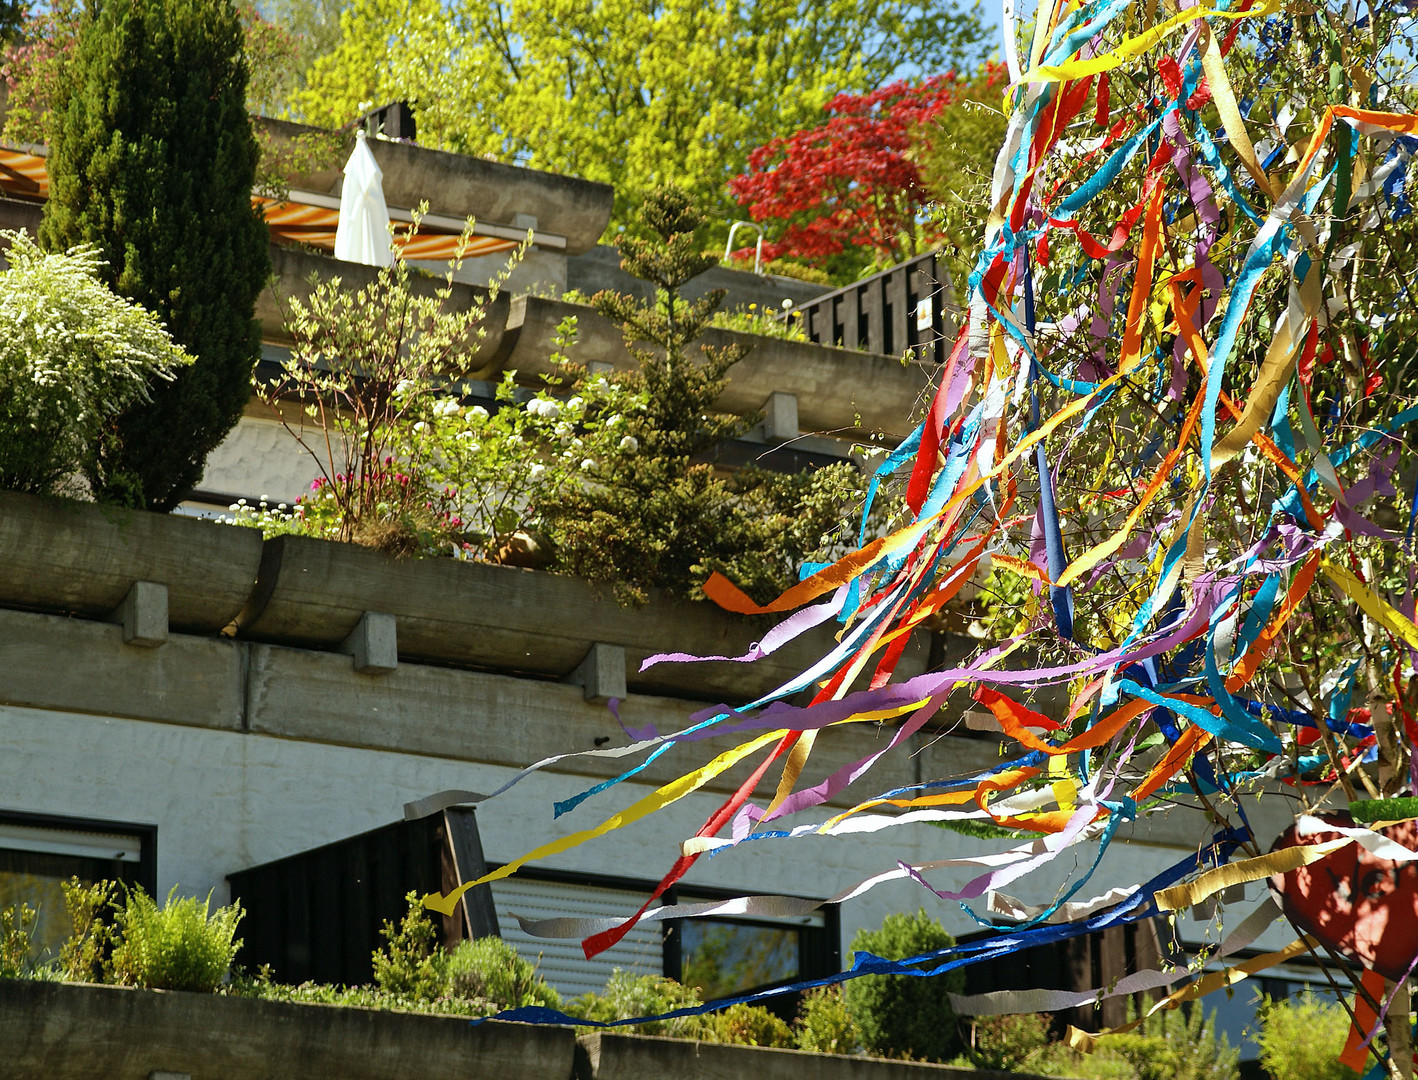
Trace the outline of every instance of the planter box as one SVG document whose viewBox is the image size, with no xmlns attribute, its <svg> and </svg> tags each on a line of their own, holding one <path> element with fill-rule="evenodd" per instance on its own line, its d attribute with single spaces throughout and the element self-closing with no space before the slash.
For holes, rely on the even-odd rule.
<svg viewBox="0 0 1418 1080">
<path fill-rule="evenodd" d="M 0 1033 L 4 1075 L 11 1080 L 148 1080 L 153 1072 L 185 1074 L 196 1080 L 406 1080 L 410 1078 L 487 1078 L 491 1080 L 564 1080 L 571 1075 L 575 1044 L 571 1029 L 490 1022 L 473 1027 L 466 1019 L 101 986 L 0 980 Z"/>
<path fill-rule="evenodd" d="M 148 1080 L 154 1073 L 187 1076 L 194 1080 L 583 1080 L 1001 1080 L 1031 1080 L 1025 1075 L 944 1066 L 619 1034 L 597 1034 L 575 1038 L 572 1029 L 491 1021 L 476 1025 L 459 1018 L 92 985 L 0 980 L 0 1043 L 6 1080 Z"/>
<path fill-rule="evenodd" d="M 196 633 L 215 633 L 229 624 L 247 600 L 261 559 L 262 540 L 258 530 L 218 525 L 193 519 L 0 491 L 0 606 L 100 619 L 109 618 L 138 580 L 167 585 L 170 627 L 175 630 Z"/>
<path fill-rule="evenodd" d="M 286 535 L 267 541 L 255 592 L 237 620 L 240 637 L 298 647 L 333 648 L 345 640 L 367 610 L 396 617 L 399 655 L 414 660 L 557 677 L 572 673 L 597 641 L 625 648 L 628 688 L 634 692 L 749 700 L 796 675 L 831 647 L 834 629 L 812 632 L 756 663 L 664 664 L 639 673 L 641 660 L 668 649 L 700 655 L 741 655 L 770 623 L 734 616 L 706 603 L 693 603 L 657 596 L 641 608 L 621 607 L 606 587 L 546 572 L 447 559 L 396 560 L 364 547 Z M 928 648 L 923 634 L 903 658 L 898 671 L 912 675 L 924 670 Z"/>
<path fill-rule="evenodd" d="M 934 374 L 934 365 L 902 364 L 898 358 L 806 342 L 711 328 L 688 351 L 698 358 L 700 343 L 713 347 L 748 345 L 751 351 L 731 370 L 730 379 L 715 406 L 738 416 L 758 411 L 772 392 L 790 392 L 797 396 L 800 424 L 804 431 L 855 434 L 879 430 L 902 438 L 910 429 L 910 417 Z M 557 325 L 569 314 L 578 317 L 578 337 L 572 354 L 578 363 L 605 362 L 623 370 L 633 367 L 620 328 L 586 306 L 527 295 L 512 300 L 497 367 L 529 374 L 553 374 L 548 358 L 553 352 Z"/>
<path fill-rule="evenodd" d="M 577 1080 L 662 1080 L 670 1076 L 682 1080 L 918 1080 L 1030 1080 L 1027 1074 L 956 1068 L 944 1065 L 901 1062 L 866 1057 L 809 1053 L 803 1051 L 708 1043 L 646 1036 L 603 1033 L 580 1037 Z"/>
</svg>

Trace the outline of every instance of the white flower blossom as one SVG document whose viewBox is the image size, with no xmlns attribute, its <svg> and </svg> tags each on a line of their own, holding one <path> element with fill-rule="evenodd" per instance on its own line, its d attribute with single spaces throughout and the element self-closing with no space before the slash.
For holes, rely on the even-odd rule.
<svg viewBox="0 0 1418 1080">
<path fill-rule="evenodd" d="M 638 453 L 639 445 L 638 439 L 634 436 L 628 435 L 620 439 L 619 448 L 623 453 L 630 454 Z"/>
<path fill-rule="evenodd" d="M 596 463 L 593 459 L 587 458 L 582 461 L 580 466 L 583 471 L 590 471 L 596 467 Z"/>
<path fill-rule="evenodd" d="M 488 410 L 484 407 L 480 405 L 475 405 L 468 410 L 468 418 L 480 420 L 488 418 L 489 414 Z"/>
<path fill-rule="evenodd" d="M 529 480 L 538 480 L 546 471 L 546 466 L 540 463 L 534 463 L 529 467 L 528 476 Z"/>
</svg>

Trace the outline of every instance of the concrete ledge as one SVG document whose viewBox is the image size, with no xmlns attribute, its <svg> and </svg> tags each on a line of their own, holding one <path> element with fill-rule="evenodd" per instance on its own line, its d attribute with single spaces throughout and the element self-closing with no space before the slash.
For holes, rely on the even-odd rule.
<svg viewBox="0 0 1418 1080">
<path fill-rule="evenodd" d="M 284 330 L 285 311 L 292 296 L 306 302 L 312 291 L 312 277 L 318 277 L 321 282 L 338 277 L 348 294 L 364 288 L 377 278 L 379 268 L 344 261 L 305 250 L 271 244 L 270 251 L 273 273 L 271 284 L 257 296 L 255 318 L 261 323 L 263 341 L 286 344 L 291 340 Z M 509 300 L 504 292 L 489 304 L 482 327 L 487 332 L 480 341 L 469 343 L 468 357 L 471 364 L 487 363 L 499 350 L 509 312 Z M 479 286 L 455 281 L 449 303 L 457 310 L 465 310 L 478 300 L 486 298 L 487 290 Z M 440 276 L 425 276 L 415 269 L 410 278 L 410 286 L 416 294 L 430 296 L 444 283 Z"/>
<path fill-rule="evenodd" d="M 537 218 L 537 228 L 566 238 L 566 254 L 575 255 L 593 248 L 605 230 L 613 206 L 614 189 L 608 184 L 518 167 L 401 142 L 373 139 L 368 142 L 382 171 L 384 196 L 391 207 L 412 208 L 427 200 L 431 212 L 463 219 L 471 215 L 488 224 L 514 225 L 518 214 Z M 343 168 L 355 140 L 350 130 L 342 147 L 321 170 L 286 177 L 293 188 L 339 195 Z M 277 143 L 322 130 L 284 121 L 253 117 L 253 123 L 261 128 Z"/>
<path fill-rule="evenodd" d="M 797 395 L 802 430 L 843 433 L 881 431 L 902 438 L 910 429 L 910 416 L 934 372 L 919 363 L 903 365 L 900 359 L 803 342 L 711 328 L 701 341 L 712 348 L 741 343 L 753 349 L 732 371 L 729 383 L 716 405 L 725 411 L 745 416 L 758 410 L 771 393 L 788 390 Z M 570 314 L 578 318 L 578 341 L 571 354 L 580 364 L 607 363 L 618 369 L 629 369 L 632 364 L 619 328 L 586 306 L 529 296 L 512 300 L 499 365 L 529 374 L 552 373 L 549 361 L 558 322 Z"/>
<path fill-rule="evenodd" d="M 125 644 L 123 626 L 0 609 L 0 703 L 4 704 L 146 720 L 233 731 L 243 728 L 243 685 L 241 648 L 231 641 L 171 634 L 162 648 L 135 648 Z"/>
<path fill-rule="evenodd" d="M 5 1047 L 4 1075 L 12 1080 L 147 1080 L 152 1072 L 188 1073 L 194 1080 L 401 1080 L 411 1077 L 494 1077 L 498 1080 L 563 1080 L 571 1075 L 575 1045 L 570 1029 L 489 1022 L 474 1027 L 464 1019 L 113 987 L 0 980 L 0 1044 Z"/>
<path fill-rule="evenodd" d="M 216 632 L 228 624 L 243 607 L 261 559 L 262 538 L 257 530 L 225 527 L 188 518 L 0 492 L 0 550 L 6 553 L 0 565 L 0 605 L 104 619 L 122 604 L 136 581 L 166 585 L 169 624 L 175 631 Z"/>
<path fill-rule="evenodd" d="M 832 630 L 818 629 L 753 664 L 722 662 L 659 665 L 641 673 L 641 661 L 669 647 L 697 655 L 737 655 L 746 651 L 770 623 L 733 616 L 707 603 L 694 604 L 657 595 L 643 608 L 620 607 L 609 593 L 581 579 L 538 571 L 446 559 L 396 560 L 364 547 L 286 535 L 266 542 L 256 588 L 237 620 L 240 637 L 267 643 L 333 649 L 348 637 L 367 609 L 386 612 L 396 619 L 400 658 L 562 678 L 572 673 L 597 641 L 625 648 L 627 688 L 634 693 L 662 693 L 708 699 L 748 700 L 792 678 L 832 647 Z M 902 678 L 925 671 L 928 651 L 924 634 L 904 655 L 897 671 Z"/>
<path fill-rule="evenodd" d="M 719 1044 L 645 1036 L 601 1033 L 579 1037 L 577 1080 L 696 1080 L 875 1080 L 1030 1080 L 1030 1074 L 956 1068 L 944 1065 L 902 1062 L 857 1056 L 817 1054 L 802 1051 Z"/>
</svg>

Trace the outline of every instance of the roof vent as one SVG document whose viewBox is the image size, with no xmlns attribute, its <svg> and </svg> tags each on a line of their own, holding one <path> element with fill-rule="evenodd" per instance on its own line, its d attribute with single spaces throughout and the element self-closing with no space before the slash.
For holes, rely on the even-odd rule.
<svg viewBox="0 0 1418 1080">
<path fill-rule="evenodd" d="M 381 136 L 388 139 L 412 142 L 416 141 L 416 128 L 412 105 L 406 101 L 395 101 L 365 113 L 355 121 L 355 126 L 364 129 L 370 136 Z"/>
</svg>

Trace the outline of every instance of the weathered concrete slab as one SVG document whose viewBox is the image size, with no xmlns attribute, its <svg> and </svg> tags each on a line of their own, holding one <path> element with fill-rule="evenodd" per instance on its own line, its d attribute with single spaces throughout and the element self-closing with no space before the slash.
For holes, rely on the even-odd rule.
<svg viewBox="0 0 1418 1080">
<path fill-rule="evenodd" d="M 368 142 L 382 171 L 384 196 L 391 207 L 413 208 L 426 201 L 431 212 L 461 219 L 471 215 L 488 224 L 514 225 L 519 214 L 535 217 L 538 229 L 566 238 L 566 254 L 578 254 L 593 248 L 605 230 L 613 206 L 614 190 L 610 185 L 567 176 L 533 170 L 399 142 L 371 138 Z M 344 145 L 322 169 L 286 177 L 293 188 L 339 195 L 343 169 L 355 136 L 350 132 Z M 279 120 L 252 118 L 276 143 L 319 130 Z"/>
<path fill-rule="evenodd" d="M 1032 1080 L 1029 1074 L 957 1068 L 944 1065 L 891 1061 L 861 1056 L 828 1055 L 792 1050 L 718 1044 L 635 1035 L 600 1033 L 578 1038 L 582 1053 L 578 1061 L 577 1080 L 701 1080 L 838 1080 Z"/>
<path fill-rule="evenodd" d="M 370 676 L 353 672 L 347 657 L 327 653 L 251 644 L 248 671 L 250 732 L 279 737 L 488 763 L 519 769 L 548 755 L 625 745 L 626 735 L 607 707 L 587 701 L 580 685 L 403 663 L 388 675 Z M 815 746 L 810 768 L 813 776 L 827 775 L 882 748 L 892 729 L 874 723 L 824 730 Z M 685 727 L 694 703 L 649 695 L 632 695 L 619 704 L 620 721 L 632 728 L 650 725 L 666 733 Z M 908 751 L 883 758 L 871 772 L 871 791 L 907 785 L 917 778 Z M 550 767 L 550 771 L 595 777 L 617 777 L 631 759 L 574 758 Z M 671 755 L 650 765 L 636 780 L 659 785 L 679 777 L 687 768 L 685 755 Z M 740 743 L 746 736 L 713 738 L 686 752 L 699 762 Z M 723 774 L 706 787 L 712 791 L 733 791 L 747 775 L 757 758 Z M 967 743 L 964 749 L 986 767 L 994 748 L 986 743 Z M 861 793 L 849 788 L 832 805 L 852 805 Z M 763 790 L 771 793 L 778 780 L 774 772 L 763 780 Z"/>
<path fill-rule="evenodd" d="M 261 558 L 262 540 L 258 530 L 224 527 L 184 517 L 125 510 L 59 499 L 47 499 L 0 491 L 0 605 L 105 619 L 120 606 L 135 582 L 146 581 L 167 586 L 170 626 L 176 631 L 215 632 L 227 625 L 242 607 L 252 587 Z"/>
<path fill-rule="evenodd" d="M 243 683 L 241 646 L 228 640 L 172 634 L 160 648 L 144 648 L 124 643 L 121 625 L 0 609 L 0 703 L 237 731 L 243 727 Z"/>
<path fill-rule="evenodd" d="M 124 988 L 0 980 L 0 1046 L 5 1047 L 3 1073 L 12 1080 L 147 1080 L 152 1072 L 188 1074 L 195 1080 L 404 1080 L 411 1077 L 461 1077 L 495 1080 L 564 1080 L 571 1075 L 575 1039 L 570 1029 L 490 1022 L 474 1026 L 464 1019 Z"/>
<path fill-rule="evenodd" d="M 715 348 L 738 343 L 753 349 L 732 371 L 730 381 L 716 405 L 727 412 L 743 415 L 757 411 L 772 392 L 779 391 L 797 394 L 802 430 L 839 433 L 881 431 L 901 438 L 910 430 L 912 412 L 934 373 L 918 363 L 902 364 L 900 359 L 797 341 L 712 329 L 704 335 L 701 343 Z M 572 355 L 579 363 L 603 362 L 627 370 L 632 364 L 619 328 L 587 307 L 528 295 L 512 300 L 498 365 L 531 375 L 553 372 L 549 362 L 557 325 L 569 314 L 578 318 L 578 341 Z"/>
<path fill-rule="evenodd" d="M 347 638 L 367 609 L 385 612 L 396 618 L 400 658 L 562 678 L 572 673 L 597 641 L 625 648 L 629 691 L 743 702 L 772 689 L 798 674 L 832 647 L 832 631 L 818 629 L 751 665 L 723 662 L 657 665 L 641 673 L 641 661 L 669 647 L 696 655 L 739 655 L 746 651 L 772 623 L 733 616 L 706 603 L 694 604 L 658 595 L 640 609 L 618 605 L 608 591 L 580 579 L 537 571 L 445 559 L 397 560 L 363 547 L 287 535 L 266 542 L 256 589 L 237 620 L 240 636 L 257 641 L 331 649 Z M 928 650 L 924 634 L 909 647 L 898 668 L 901 678 L 924 671 Z"/>
<path fill-rule="evenodd" d="M 290 298 L 295 297 L 306 303 L 312 291 L 312 277 L 324 281 L 338 277 L 346 291 L 352 293 L 373 283 L 378 276 L 379 268 L 344 261 L 305 250 L 271 244 L 270 250 L 273 272 L 271 283 L 257 296 L 255 316 L 262 325 L 262 339 L 267 342 L 289 344 L 290 338 L 283 327 Z M 505 293 L 488 302 L 486 288 L 454 281 L 449 302 L 451 309 L 463 311 L 479 300 L 489 303 L 482 325 L 485 335 L 467 343 L 469 364 L 475 365 L 489 361 L 498 352 L 509 313 L 509 301 Z M 430 296 L 445 283 L 441 276 L 426 276 L 416 273 L 410 279 L 411 289 L 418 295 Z"/>
</svg>

